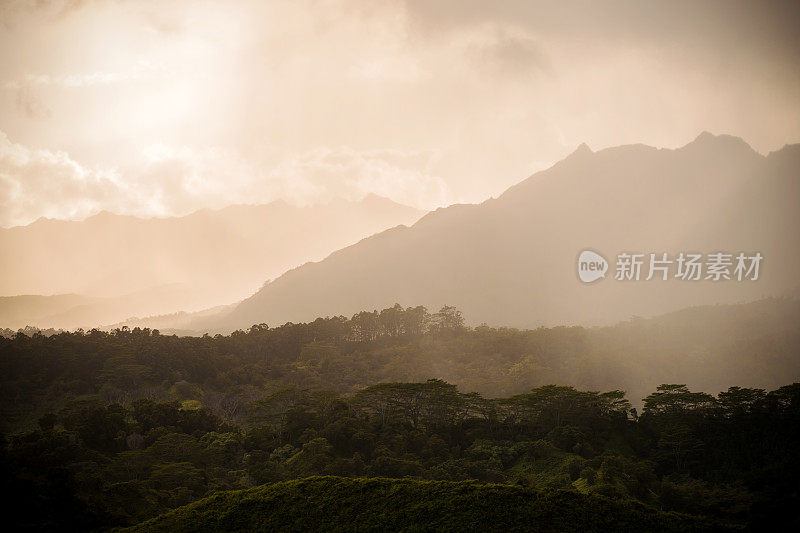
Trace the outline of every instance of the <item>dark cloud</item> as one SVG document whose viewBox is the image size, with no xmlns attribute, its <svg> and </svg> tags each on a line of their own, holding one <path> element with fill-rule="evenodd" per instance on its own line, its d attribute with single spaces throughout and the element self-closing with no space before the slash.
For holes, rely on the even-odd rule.
<svg viewBox="0 0 800 533">
<path fill-rule="evenodd" d="M 112 1 L 111 0 L 0 0 L 0 23 L 8 28 L 13 28 L 17 18 L 26 15 L 39 15 L 53 19 L 61 19 L 73 13 L 81 10 L 91 4 L 97 4 Z M 120 2 L 125 0 L 114 0 Z"/>
<path fill-rule="evenodd" d="M 552 68 L 549 58 L 542 45 L 532 38 L 512 36 L 498 30 L 494 39 L 487 43 L 471 45 L 468 52 L 471 58 L 481 70 L 492 75 L 527 78 L 533 75 L 543 73 L 552 73 Z"/>
<path fill-rule="evenodd" d="M 24 14 L 41 13 L 58 18 L 66 15 L 81 8 L 88 3 L 89 0 L 36 0 L 32 1 L 24 0 L 4 0 L 0 5 L 0 21 L 6 25 L 12 25 L 16 17 Z"/>
<path fill-rule="evenodd" d="M 499 2 L 487 2 L 480 0 L 397 0 L 403 5 L 412 33 L 427 38 L 447 38 L 451 32 L 463 28 L 490 23 L 524 30 L 538 37 L 556 37 L 590 41 L 629 42 L 649 43 L 700 49 L 723 55 L 737 55 L 748 48 L 779 55 L 784 59 L 797 63 L 800 50 L 800 2 L 792 0 L 769 0 L 757 2 L 742 0 L 714 0 L 702 2 L 687 0 L 637 2 L 617 0 L 556 2 L 537 0 L 510 0 Z"/>
</svg>

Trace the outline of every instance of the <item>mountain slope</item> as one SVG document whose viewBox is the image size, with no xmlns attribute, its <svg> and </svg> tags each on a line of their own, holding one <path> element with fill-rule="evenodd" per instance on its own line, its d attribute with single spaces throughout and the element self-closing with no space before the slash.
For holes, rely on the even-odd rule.
<svg viewBox="0 0 800 533">
<path fill-rule="evenodd" d="M 335 201 L 329 204 L 302 208 L 278 202 L 265 205 L 233 206 L 216 211 L 203 210 L 181 218 L 147 219 L 102 213 L 80 222 L 41 220 L 27 226 L 0 230 L 0 295 L 74 293 L 92 297 L 115 297 L 150 291 L 147 305 L 137 305 L 119 313 L 83 313 L 84 318 L 91 316 L 91 326 L 118 321 L 131 316 L 195 310 L 240 299 L 256 290 L 263 282 L 309 260 L 319 260 L 334 250 L 353 243 L 366 236 L 400 224 L 412 224 L 423 212 L 376 196 L 369 196 L 358 202 Z M 52 309 L 41 309 L 37 318 L 63 313 L 61 298 L 51 301 Z M 170 290 L 160 298 L 162 286 L 182 286 L 182 296 L 176 297 Z M 36 322 L 36 326 L 48 326 L 52 323 Z"/>
<path fill-rule="evenodd" d="M 239 328 L 262 322 L 273 324 L 386 307 L 398 302 L 408 305 L 424 304 L 431 309 L 449 303 L 461 309 L 469 322 L 531 327 L 540 325 L 610 323 L 636 315 L 653 315 L 692 305 L 746 301 L 796 288 L 800 245 L 792 236 L 800 226 L 796 207 L 800 194 L 800 150 L 792 146 L 763 157 L 738 138 L 702 133 L 694 142 L 675 150 L 630 145 L 593 152 L 584 145 L 565 160 L 509 189 L 501 196 L 478 205 L 459 205 L 431 212 L 410 228 L 394 228 L 339 251 L 320 262 L 303 265 L 269 283 L 223 318 L 196 322 L 197 329 Z M 589 248 L 603 253 L 610 264 L 611 277 L 618 252 L 664 253 L 760 252 L 765 257 L 758 282 L 619 281 L 608 279 L 586 286 L 576 276 L 576 259 L 580 251 Z"/>
<path fill-rule="evenodd" d="M 54 296 L 26 295 L 0 297 L 0 325 L 14 329 L 35 323 L 40 319 L 46 316 L 57 313 L 63 313 L 80 306 L 93 304 L 98 299 L 72 294 L 63 294 Z"/>
<path fill-rule="evenodd" d="M 158 312 L 162 312 L 194 306 L 203 301 L 204 296 L 182 284 L 171 284 L 114 297 L 89 297 L 72 294 L 46 296 L 40 295 L 27 295 L 0 297 L 0 326 L 14 330 L 28 326 L 62 329 L 89 329 L 104 325 Z"/>
<path fill-rule="evenodd" d="M 271 484 L 248 490 L 219 493 L 125 530 L 132 531 L 402 531 L 538 531 L 546 532 L 579 531 L 585 532 L 602 531 L 634 532 L 723 531 L 727 529 L 695 517 L 657 511 L 638 504 L 564 491 L 537 492 L 516 486 L 467 482 L 419 481 L 407 479 L 315 477 Z"/>
</svg>

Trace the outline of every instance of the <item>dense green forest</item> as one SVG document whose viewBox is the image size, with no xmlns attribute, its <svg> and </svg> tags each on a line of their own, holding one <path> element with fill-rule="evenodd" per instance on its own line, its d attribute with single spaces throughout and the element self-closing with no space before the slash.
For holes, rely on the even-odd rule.
<svg viewBox="0 0 800 533">
<path fill-rule="evenodd" d="M 377 489 L 362 478 L 409 478 L 422 481 L 477 482 L 458 485 L 473 499 L 545 497 L 545 506 L 509 504 L 513 516 L 580 523 L 587 507 L 597 506 L 633 520 L 672 520 L 660 530 L 691 519 L 675 515 L 652 515 L 657 510 L 705 517 L 691 527 L 797 525 L 800 425 L 800 384 L 787 385 L 798 378 L 798 303 L 794 300 L 767 300 L 753 304 L 691 309 L 655 319 L 635 319 L 611 328 L 562 327 L 523 331 L 502 328 L 466 327 L 460 313 L 450 306 L 430 315 L 424 308 L 394 308 L 271 328 L 262 324 L 227 336 L 176 337 L 144 329 L 24 335 L 0 339 L 0 408 L 3 434 L 0 464 L 13 524 L 20 528 L 100 529 L 134 524 L 215 493 L 273 483 L 261 492 L 282 500 L 299 489 L 287 481 L 321 475 L 359 479 L 348 482 L 325 477 L 329 485 L 318 498 L 340 499 L 358 483 Z M 448 485 L 402 483 L 395 489 L 411 500 Z M 174 521 L 218 500 L 210 499 L 162 519 Z M 567 517 L 541 518 L 564 497 Z M 699 393 L 698 382 L 715 387 Z M 219 498 L 245 498 L 239 491 Z"/>
<path fill-rule="evenodd" d="M 520 330 L 508 328 L 466 327 L 459 311 L 449 306 L 431 315 L 424 307 L 404 308 L 399 306 L 347 317 L 320 318 L 313 322 L 272 327 L 262 324 L 226 336 L 180 337 L 143 329 L 40 334 L 31 329 L 0 339 L 0 432 L 12 433 L 35 428 L 38 417 L 63 407 L 65 401 L 88 394 L 97 396 L 103 403 L 129 405 L 138 398 L 159 401 L 197 401 L 230 424 L 243 424 L 248 417 L 247 406 L 267 394 L 286 388 L 321 390 L 349 393 L 380 382 L 417 382 L 436 377 L 458 386 L 462 392 L 477 392 L 487 397 L 505 397 L 529 391 L 532 387 L 555 383 L 587 390 L 623 389 L 634 407 L 641 409 L 641 400 L 663 382 L 685 383 L 692 389 L 718 392 L 735 383 L 771 389 L 800 379 L 800 301 L 793 299 L 770 299 L 748 304 L 692 308 L 651 319 L 636 318 L 616 326 L 600 328 L 561 327 Z"/>
</svg>

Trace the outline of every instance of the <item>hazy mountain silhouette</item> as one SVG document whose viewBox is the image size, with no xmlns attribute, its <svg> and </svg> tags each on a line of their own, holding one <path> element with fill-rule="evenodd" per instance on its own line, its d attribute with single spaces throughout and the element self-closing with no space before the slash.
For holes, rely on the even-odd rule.
<svg viewBox="0 0 800 533">
<path fill-rule="evenodd" d="M 135 292 L 130 294 L 112 297 L 90 297 L 73 294 L 47 296 L 39 295 L 26 295 L 6 297 L 0 297 L 0 323 L 4 327 L 16 330 L 30 325 L 37 327 L 62 329 L 93 328 L 106 324 L 169 309 L 179 309 L 186 304 L 197 300 L 195 291 L 182 284 L 172 284 Z"/>
<path fill-rule="evenodd" d="M 239 205 L 217 210 L 203 210 L 178 218 L 143 219 L 104 212 L 78 222 L 41 219 L 27 226 L 0 230 L 0 295 L 59 295 L 54 297 L 11 297 L 0 300 L 0 325 L 12 327 L 28 324 L 44 327 L 89 327 L 120 321 L 130 317 L 199 309 L 239 300 L 257 290 L 263 282 L 309 260 L 319 260 L 335 250 L 353 243 L 364 237 L 397 225 L 414 223 L 424 212 L 372 195 L 357 202 L 339 201 L 308 207 L 295 207 L 279 201 L 264 205 Z"/>
<path fill-rule="evenodd" d="M 584 145 L 562 161 L 508 189 L 501 197 L 475 205 L 456 205 L 430 213 L 411 227 L 396 227 L 338 251 L 321 261 L 300 266 L 271 282 L 223 316 L 195 320 L 194 329 L 226 330 L 261 323 L 275 324 L 387 307 L 396 302 L 406 305 L 422 304 L 434 309 L 449 303 L 461 309 L 469 322 L 525 327 L 559 324 L 607 324 L 636 315 L 649 316 L 693 305 L 751 300 L 774 294 L 783 294 L 797 286 L 799 252 L 800 146 L 792 145 L 763 157 L 737 137 L 704 133 L 686 146 L 673 150 L 633 144 L 594 152 Z M 614 281 L 615 258 L 619 252 L 667 253 L 690 252 L 711 253 L 718 252 L 760 252 L 764 256 L 759 281 Z M 607 278 L 586 286 L 577 279 L 576 257 L 586 247 L 604 254 L 611 265 Z"/>
</svg>

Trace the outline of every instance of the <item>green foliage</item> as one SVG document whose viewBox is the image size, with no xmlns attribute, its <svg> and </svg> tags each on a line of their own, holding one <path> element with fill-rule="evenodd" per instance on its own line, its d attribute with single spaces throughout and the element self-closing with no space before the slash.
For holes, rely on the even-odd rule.
<svg viewBox="0 0 800 533">
<path fill-rule="evenodd" d="M 734 525 L 792 530 L 797 523 L 800 434 L 800 383 L 773 390 L 733 387 L 715 397 L 679 384 L 663 384 L 646 397 L 639 417 L 616 382 L 607 393 L 547 383 L 549 378 L 564 377 L 561 382 L 575 382 L 581 371 L 619 376 L 623 367 L 598 367 L 623 337 L 630 343 L 662 334 L 644 321 L 608 329 L 557 328 L 526 331 L 464 326 L 456 309 L 446 308 L 430 316 L 424 308 L 394 308 L 273 328 L 262 325 L 224 337 L 177 338 L 142 330 L 25 336 L 0 341 L 0 409 L 8 436 L 0 439 L 0 468 L 6 488 L 15 495 L 9 523 L 22 529 L 88 529 L 132 525 L 189 502 L 223 491 L 320 475 L 395 478 L 399 498 L 431 498 L 431 507 L 418 513 L 438 525 L 439 515 L 463 526 L 443 487 L 472 494 L 497 506 L 512 505 L 511 515 L 558 521 L 548 508 L 515 507 L 515 498 L 545 502 L 556 497 L 576 513 L 578 506 L 608 505 L 609 517 L 633 509 L 652 514 L 649 508 L 696 514 Z M 346 503 L 351 487 L 380 487 L 391 493 L 390 483 L 351 485 L 342 480 L 325 482 L 337 487 L 283 483 L 281 501 L 290 513 L 302 510 L 286 497 L 298 487 L 315 488 L 334 494 L 342 487 Z M 495 482 L 503 485 L 496 489 L 471 482 L 459 485 L 425 485 L 429 480 Z M 772 345 L 778 353 L 791 353 L 792 336 Z M 404 529 L 426 529 L 420 521 L 410 521 Z M 370 510 L 372 493 L 357 504 Z M 558 497 L 536 490 L 569 490 Z"/>
<path fill-rule="evenodd" d="M 220 493 L 126 530 L 131 532 L 252 531 L 493 531 L 592 532 L 685 532 L 726 531 L 730 529 L 706 520 L 679 514 L 662 512 L 633 503 L 563 491 L 540 492 L 515 486 L 469 482 L 422 481 L 387 479 L 350 479 L 330 477 L 317 477 L 268 485 L 251 490 Z"/>
<path fill-rule="evenodd" d="M 570 387 L 544 386 L 510 398 L 490 400 L 474 393 L 464 394 L 440 379 L 417 383 L 388 383 L 368 387 L 351 396 L 285 389 L 254 402 L 247 426 L 232 427 L 204 409 L 186 412 L 176 404 L 137 400 L 129 407 L 105 405 L 90 397 L 71 401 L 55 415 L 46 417 L 39 430 L 11 437 L 3 449 L 5 463 L 16 483 L 29 483 L 29 492 L 52 493 L 50 478 L 60 471 L 58 501 L 72 503 L 55 507 L 37 523 L 68 521 L 109 525 L 131 524 L 221 490 L 321 475 L 384 477 L 396 479 L 499 482 L 536 489 L 567 490 L 704 516 L 734 524 L 762 523 L 791 524 L 792 484 L 795 478 L 800 395 L 795 385 L 753 395 L 734 388 L 716 398 L 691 392 L 685 386 L 661 386 L 646 402 L 646 407 L 638 422 L 623 415 L 628 406 L 621 394 L 578 391 Z M 775 489 L 784 487 L 783 500 L 771 499 Z"/>
</svg>

